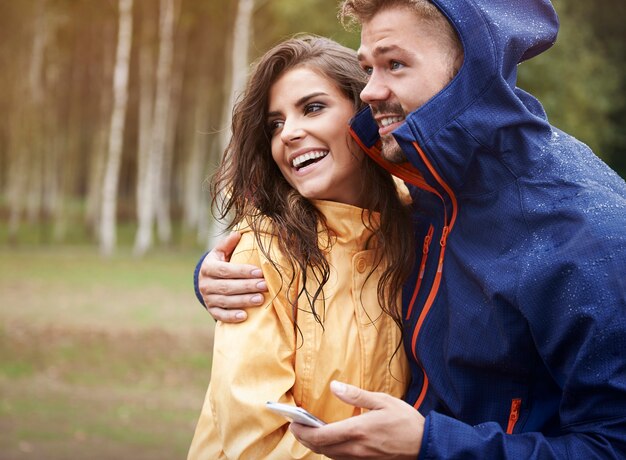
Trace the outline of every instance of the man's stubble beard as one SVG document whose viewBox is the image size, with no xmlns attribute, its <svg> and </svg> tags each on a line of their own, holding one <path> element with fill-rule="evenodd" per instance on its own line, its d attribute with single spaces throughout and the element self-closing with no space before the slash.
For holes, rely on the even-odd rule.
<svg viewBox="0 0 626 460">
<path fill-rule="evenodd" d="M 407 161 L 405 154 L 391 133 L 386 135 L 381 137 L 381 154 L 384 159 L 392 163 L 398 164 L 403 163 Z"/>
<path fill-rule="evenodd" d="M 391 133 L 381 136 L 381 154 L 384 159 L 392 163 L 396 163 L 398 164 L 407 161 L 406 156 Z M 373 116 L 385 114 L 394 114 L 406 118 L 406 113 L 402 107 L 401 104 L 396 101 L 380 101 L 374 105 L 370 105 Z"/>
</svg>

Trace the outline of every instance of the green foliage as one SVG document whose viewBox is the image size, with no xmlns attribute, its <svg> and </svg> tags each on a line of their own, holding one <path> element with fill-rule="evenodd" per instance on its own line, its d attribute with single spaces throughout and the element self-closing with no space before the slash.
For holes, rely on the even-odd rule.
<svg viewBox="0 0 626 460">
<path fill-rule="evenodd" d="M 579 4 L 570 0 L 554 1 L 560 19 L 561 25 L 557 41 L 553 48 L 538 57 L 519 65 L 519 86 L 533 93 L 543 104 L 551 123 L 585 142 L 600 156 L 615 168 L 619 168 L 618 159 L 624 152 L 618 152 L 615 147 L 620 144 L 624 145 L 624 131 L 618 115 L 626 109 L 624 89 L 624 62 L 615 58 L 615 52 L 620 46 L 613 40 L 602 40 L 601 24 L 596 24 L 583 14 Z M 621 170 L 622 175 L 626 178 L 626 170 Z"/>
</svg>

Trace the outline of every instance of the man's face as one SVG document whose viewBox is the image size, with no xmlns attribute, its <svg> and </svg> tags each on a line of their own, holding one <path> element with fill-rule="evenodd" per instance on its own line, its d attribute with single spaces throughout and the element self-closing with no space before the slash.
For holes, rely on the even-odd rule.
<svg viewBox="0 0 626 460">
<path fill-rule="evenodd" d="M 361 94 L 361 99 L 370 105 L 373 114 L 379 127 L 379 132 L 382 142 L 382 154 L 385 159 L 397 163 L 405 161 L 406 157 L 390 133 L 404 122 L 406 115 L 420 107 L 446 86 L 452 77 L 455 56 L 449 40 L 439 28 L 425 21 L 407 7 L 391 7 L 379 12 L 368 21 L 362 24 L 361 45 L 358 51 L 358 56 L 362 67 L 370 77 Z"/>
</svg>

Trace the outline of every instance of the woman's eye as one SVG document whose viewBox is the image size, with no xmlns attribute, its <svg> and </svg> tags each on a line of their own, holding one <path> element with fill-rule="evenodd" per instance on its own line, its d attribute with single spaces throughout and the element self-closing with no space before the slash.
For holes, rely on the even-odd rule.
<svg viewBox="0 0 626 460">
<path fill-rule="evenodd" d="M 305 114 L 309 114 L 312 113 L 317 112 L 325 108 L 324 104 L 318 103 L 310 103 L 305 106 L 304 111 Z"/>
<path fill-rule="evenodd" d="M 284 123 L 284 121 L 280 120 L 273 120 L 268 123 L 268 129 L 270 133 L 271 134 L 275 133 L 275 132 L 283 127 Z"/>
</svg>

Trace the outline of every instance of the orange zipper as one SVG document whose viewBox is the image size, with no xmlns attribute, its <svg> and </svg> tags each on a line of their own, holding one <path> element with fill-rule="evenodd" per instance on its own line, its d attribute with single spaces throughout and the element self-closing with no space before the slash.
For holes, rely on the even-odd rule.
<svg viewBox="0 0 626 460">
<path fill-rule="evenodd" d="M 421 312 L 413 332 L 411 347 L 414 359 L 421 366 L 424 377 L 424 383 L 414 406 L 417 410 L 421 405 L 426 395 L 429 384 L 429 380 L 425 370 L 417 358 L 416 351 L 416 343 L 423 324 L 436 297 L 441 283 L 447 238 L 451 231 L 455 223 L 457 215 L 457 200 L 452 190 L 443 180 L 436 171 L 428 160 L 417 142 L 412 143 L 431 174 L 449 196 L 452 204 L 452 214 L 448 223 L 448 215 L 443 196 L 433 189 L 442 201 L 444 209 L 444 225 L 440 242 L 441 248 L 435 278 L 427 299 Z"/>
<path fill-rule="evenodd" d="M 436 189 L 427 184 L 420 172 L 408 162 L 400 164 L 391 163 L 384 159 L 380 153 L 380 149 L 376 147 L 370 148 L 366 147 L 356 133 L 350 128 L 350 134 L 362 149 L 377 163 L 385 169 L 403 180 L 438 196 L 443 203 L 444 215 L 444 225 L 440 242 L 441 249 L 438 262 L 437 271 L 434 281 L 413 333 L 412 342 L 412 352 L 416 362 L 421 366 L 424 377 L 424 384 L 414 407 L 419 408 L 425 397 L 429 383 L 428 377 L 416 355 L 415 347 L 420 330 L 427 315 L 436 297 L 440 286 L 447 238 L 455 223 L 457 215 L 457 200 L 452 190 L 439 175 L 428 160 L 417 142 L 412 143 L 430 172 L 438 183 L 446 192 L 449 196 L 452 204 L 452 214 L 449 222 L 444 198 Z M 428 252 L 426 242 L 428 238 L 428 247 L 432 238 L 433 227 L 432 224 L 425 240 L 425 245 L 418 278 L 410 304 L 407 319 L 411 314 L 423 277 Z"/>
<path fill-rule="evenodd" d="M 416 356 L 416 345 L 418 336 L 424 321 L 429 311 L 433 304 L 439 289 L 442 276 L 443 263 L 445 254 L 446 239 L 449 232 L 447 226 L 445 226 L 440 243 L 441 247 L 437 270 L 431 290 L 416 324 L 412 338 L 411 349 L 416 362 L 420 363 Z M 422 365 L 420 364 L 420 366 L 424 375 L 424 384 L 416 402 L 414 405 L 415 408 L 419 408 L 425 398 L 428 387 L 428 378 Z"/>
<path fill-rule="evenodd" d="M 439 194 L 436 190 L 427 184 L 418 170 L 407 161 L 401 164 L 389 162 L 382 157 L 379 147 L 375 146 L 370 148 L 366 147 L 354 130 L 350 127 L 350 132 L 351 136 L 357 143 L 368 155 L 372 159 L 381 167 L 402 180 L 432 193 Z"/>
<path fill-rule="evenodd" d="M 424 239 L 422 259 L 421 258 L 419 273 L 415 288 L 409 305 L 405 320 L 409 319 L 412 313 L 413 309 L 424 275 L 426 263 L 427 262 L 429 249 L 434 231 L 434 227 L 431 223 L 427 234 Z"/>
<path fill-rule="evenodd" d="M 417 143 L 418 142 L 414 142 L 413 144 L 422 159 L 426 165 L 430 172 L 436 180 L 444 189 L 449 196 L 451 200 L 452 204 L 452 215 L 449 224 L 448 223 L 449 231 L 451 231 L 455 223 L 458 211 L 458 204 L 454 193 L 447 183 L 445 183 L 427 159 L 425 155 Z"/>
<path fill-rule="evenodd" d="M 522 400 L 518 398 L 512 400 L 510 412 L 506 434 L 512 434 L 515 426 L 519 419 L 520 411 Z"/>
</svg>

